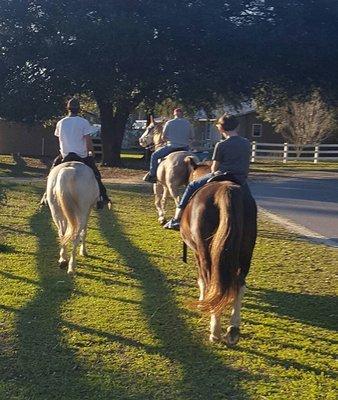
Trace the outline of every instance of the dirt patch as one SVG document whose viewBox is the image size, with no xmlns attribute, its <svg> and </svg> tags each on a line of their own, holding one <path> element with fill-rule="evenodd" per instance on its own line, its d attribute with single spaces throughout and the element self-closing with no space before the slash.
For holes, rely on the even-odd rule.
<svg viewBox="0 0 338 400">
<path fill-rule="evenodd" d="M 48 175 L 50 167 L 53 161 L 53 158 L 43 158 L 23 157 L 15 155 L 0 155 L 0 177 L 4 177 L 31 178 L 44 178 Z M 119 180 L 123 182 L 127 180 L 135 181 L 136 182 L 141 181 L 142 177 L 146 172 L 147 166 L 145 161 L 140 159 L 135 159 L 127 158 L 122 160 L 122 167 L 102 167 L 98 161 L 97 165 L 102 175 L 103 179 Z"/>
</svg>

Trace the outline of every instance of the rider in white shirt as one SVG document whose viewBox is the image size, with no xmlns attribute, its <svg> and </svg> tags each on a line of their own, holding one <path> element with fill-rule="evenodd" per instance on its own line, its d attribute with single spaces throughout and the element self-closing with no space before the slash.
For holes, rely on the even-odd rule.
<svg viewBox="0 0 338 400">
<path fill-rule="evenodd" d="M 106 190 L 101 180 L 101 175 L 95 163 L 95 160 L 93 156 L 94 152 L 92 141 L 90 134 L 93 132 L 93 128 L 87 120 L 79 116 L 80 104 L 76 98 L 72 98 L 67 104 L 68 115 L 59 121 L 56 126 L 55 134 L 59 139 L 60 153 L 53 162 L 52 168 L 61 163 L 69 161 L 78 161 L 82 162 L 91 168 L 93 171 L 98 183 L 100 191 L 100 198 L 97 204 L 97 209 L 102 209 L 105 204 L 109 204 L 110 200 L 107 195 Z M 41 204 L 45 203 L 45 194 L 41 200 Z"/>
</svg>

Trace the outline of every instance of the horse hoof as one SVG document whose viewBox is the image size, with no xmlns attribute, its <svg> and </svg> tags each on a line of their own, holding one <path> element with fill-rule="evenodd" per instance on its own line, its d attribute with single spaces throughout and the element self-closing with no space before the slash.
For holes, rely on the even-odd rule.
<svg viewBox="0 0 338 400">
<path fill-rule="evenodd" d="M 158 221 L 159 222 L 161 226 L 165 225 L 167 221 L 166 218 L 162 217 L 163 218 L 159 218 Z"/>
<path fill-rule="evenodd" d="M 64 270 L 65 269 L 68 267 L 68 261 L 64 260 L 64 261 L 59 262 L 59 268 Z"/>
<path fill-rule="evenodd" d="M 238 342 L 240 338 L 240 331 L 239 327 L 231 326 L 229 328 L 228 326 L 227 332 L 224 337 L 224 340 L 227 347 L 234 347 Z"/>
<path fill-rule="evenodd" d="M 68 268 L 67 274 L 72 277 L 75 275 L 75 271 L 73 270 L 69 270 Z"/>
<path fill-rule="evenodd" d="M 209 339 L 210 342 L 212 343 L 216 343 L 220 341 L 221 340 L 220 337 L 218 337 L 212 334 L 210 334 Z"/>
</svg>

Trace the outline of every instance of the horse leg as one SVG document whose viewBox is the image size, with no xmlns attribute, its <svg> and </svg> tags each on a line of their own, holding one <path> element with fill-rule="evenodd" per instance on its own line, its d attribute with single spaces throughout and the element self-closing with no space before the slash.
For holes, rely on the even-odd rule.
<svg viewBox="0 0 338 400">
<path fill-rule="evenodd" d="M 86 228 L 82 230 L 80 234 L 81 242 L 80 248 L 80 252 L 79 252 L 81 256 L 85 256 L 84 257 L 88 255 L 86 246 L 86 242 L 87 228 Z"/>
<path fill-rule="evenodd" d="M 218 314 L 211 313 L 210 326 L 210 333 L 209 340 L 212 342 L 216 342 L 221 340 L 221 316 L 222 315 Z"/>
<path fill-rule="evenodd" d="M 206 285 L 205 280 L 201 271 L 202 268 L 198 254 L 199 253 L 195 253 L 195 257 L 198 268 L 198 277 L 197 281 L 199 288 L 200 292 L 199 301 L 203 301 L 205 297 L 205 293 Z"/>
<path fill-rule="evenodd" d="M 68 264 L 68 259 L 66 245 L 62 243 L 62 239 L 66 231 L 66 227 L 67 227 L 66 221 L 57 219 L 55 219 L 56 224 L 58 227 L 58 234 L 61 242 L 60 247 L 59 259 L 58 262 L 59 268 L 63 269 L 67 268 Z"/>
<path fill-rule="evenodd" d="M 80 237 L 81 241 L 80 250 L 80 255 L 85 257 L 86 256 L 88 255 L 86 245 L 87 228 L 87 224 L 90 212 L 88 212 L 87 217 L 84 219 L 83 224 L 84 228 L 80 231 Z"/>
<path fill-rule="evenodd" d="M 75 274 L 76 264 L 76 260 L 77 248 L 80 243 L 81 243 L 81 249 L 79 250 L 84 250 L 85 252 L 80 255 L 85 255 L 86 253 L 85 242 L 85 237 L 86 235 L 89 212 L 87 212 L 81 219 L 80 225 L 77 232 L 76 231 L 76 236 L 72 241 L 72 248 L 71 255 L 68 266 L 68 270 L 67 273 L 71 275 Z"/>
<path fill-rule="evenodd" d="M 179 188 L 176 186 L 171 184 L 168 186 L 169 192 L 171 196 L 174 200 L 175 201 L 176 209 L 179 205 L 180 200 L 179 193 Z"/>
<path fill-rule="evenodd" d="M 205 289 L 206 287 L 204 279 L 200 276 L 198 279 L 198 284 L 200 291 L 199 301 L 203 301 L 205 296 Z"/>
<path fill-rule="evenodd" d="M 157 210 L 158 214 L 158 222 L 162 225 L 166 222 L 164 213 L 164 209 L 162 207 L 162 201 L 164 190 L 163 186 L 159 183 L 155 183 L 153 186 L 154 193 L 155 197 L 155 206 Z"/>
<path fill-rule="evenodd" d="M 165 185 L 163 188 L 163 190 L 161 203 L 161 207 L 163 212 L 163 216 L 165 216 L 165 209 L 167 201 L 168 195 L 168 189 Z M 166 222 L 166 220 L 164 217 L 164 222 Z"/>
<path fill-rule="evenodd" d="M 75 239 L 72 240 L 72 247 L 70 259 L 68 264 L 68 268 L 67 272 L 69 275 L 73 275 L 75 274 L 76 264 L 76 256 L 77 248 L 81 240 L 80 234 L 78 234 Z"/>
<path fill-rule="evenodd" d="M 237 344 L 239 340 L 240 336 L 240 324 L 241 320 L 240 313 L 242 302 L 243 297 L 246 289 L 245 285 L 242 285 L 239 290 L 234 300 L 230 321 L 230 325 L 227 329 L 226 334 L 224 338 L 227 346 L 231 347 Z"/>
</svg>

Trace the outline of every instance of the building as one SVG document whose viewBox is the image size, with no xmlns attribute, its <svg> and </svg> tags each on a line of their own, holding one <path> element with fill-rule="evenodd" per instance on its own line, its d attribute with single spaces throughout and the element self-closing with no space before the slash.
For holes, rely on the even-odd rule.
<svg viewBox="0 0 338 400">
<path fill-rule="evenodd" d="M 55 157 L 58 152 L 58 141 L 54 134 L 54 127 L 44 127 L 43 125 L 39 124 L 30 125 L 22 123 L 11 122 L 1 119 L 0 120 L 0 154 L 18 154 L 24 156 L 50 156 Z"/>
<path fill-rule="evenodd" d="M 239 132 L 241 136 L 245 137 L 250 141 L 255 141 L 259 143 L 283 143 L 284 141 L 283 137 L 279 134 L 275 132 L 271 124 L 265 122 L 260 119 L 251 103 L 242 103 L 239 108 L 228 106 L 219 109 L 214 112 L 215 115 L 220 116 L 225 113 L 236 116 L 240 121 Z M 216 118 L 209 119 L 199 111 L 197 115 L 197 119 L 194 121 L 196 142 L 198 147 L 207 148 L 212 148 L 216 142 L 220 140 L 220 136 L 215 125 Z"/>
</svg>

